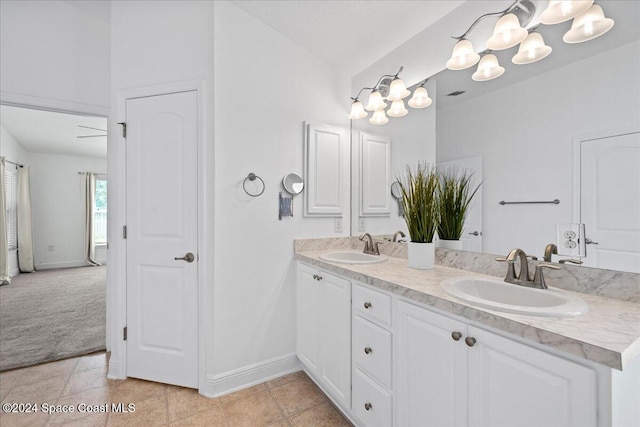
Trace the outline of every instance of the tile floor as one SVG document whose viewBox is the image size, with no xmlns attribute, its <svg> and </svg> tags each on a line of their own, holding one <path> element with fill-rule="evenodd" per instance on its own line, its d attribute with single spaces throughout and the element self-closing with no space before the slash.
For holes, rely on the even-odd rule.
<svg viewBox="0 0 640 427">
<path fill-rule="evenodd" d="M 0 399 L 3 405 L 7 403 L 47 403 L 51 405 L 69 405 L 75 408 L 75 412 L 47 414 L 42 412 L 22 414 L 0 412 L 0 423 L 1 427 L 20 426 L 80 426 L 84 427 L 105 426 L 217 426 L 234 427 L 238 426 L 307 427 L 317 427 L 352 426 L 333 406 L 317 386 L 302 372 L 293 373 L 232 394 L 213 399 L 206 398 L 191 389 L 134 379 L 120 381 L 106 380 L 107 361 L 105 352 L 91 355 L 0 373 Z M 123 413 L 100 413 L 78 412 L 78 404 L 101 405 L 112 403 L 135 403 L 135 412 Z"/>
</svg>

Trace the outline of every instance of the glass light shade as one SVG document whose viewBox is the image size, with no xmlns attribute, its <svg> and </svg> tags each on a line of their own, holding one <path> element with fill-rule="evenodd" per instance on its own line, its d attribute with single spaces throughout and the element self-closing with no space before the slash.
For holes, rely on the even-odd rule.
<svg viewBox="0 0 640 427">
<path fill-rule="evenodd" d="M 412 97 L 408 103 L 410 107 L 418 109 L 419 108 L 425 108 L 432 104 L 432 100 L 429 96 L 427 90 L 422 86 L 415 89 Z"/>
<path fill-rule="evenodd" d="M 556 24 L 567 21 L 583 13 L 589 9 L 593 3 L 593 0 L 551 0 L 547 8 L 542 13 L 539 18 L 541 23 L 548 25 Z"/>
<path fill-rule="evenodd" d="M 477 70 L 472 76 L 473 81 L 486 81 L 494 79 L 500 76 L 504 73 L 505 69 L 499 65 L 498 60 L 496 56 L 492 54 L 488 54 L 483 56 L 479 63 Z"/>
<path fill-rule="evenodd" d="M 493 50 L 502 50 L 510 48 L 522 42 L 527 37 L 528 33 L 526 29 L 522 28 L 516 15 L 509 13 L 500 18 L 495 25 L 493 35 L 488 40 L 486 44 L 487 48 Z"/>
<path fill-rule="evenodd" d="M 391 101 L 398 101 L 403 99 L 410 95 L 411 93 L 406 87 L 403 81 L 399 78 L 396 78 L 390 83 L 389 94 L 386 98 Z"/>
<path fill-rule="evenodd" d="M 579 43 L 591 40 L 604 34 L 610 30 L 614 25 L 614 21 L 609 18 L 605 18 L 602 8 L 598 5 L 593 5 L 584 13 L 575 18 L 569 31 L 563 36 L 563 40 L 567 43 Z"/>
<path fill-rule="evenodd" d="M 375 111 L 371 118 L 369 120 L 370 123 L 376 125 L 382 125 L 387 124 L 389 120 L 386 116 L 385 111 L 382 109 Z"/>
<path fill-rule="evenodd" d="M 405 108 L 404 103 L 402 100 L 395 100 L 397 101 L 393 101 L 391 106 L 387 112 L 388 116 L 393 117 L 402 117 L 408 114 L 408 110 Z"/>
<path fill-rule="evenodd" d="M 361 119 L 368 116 L 368 114 L 364 109 L 364 108 L 363 104 L 359 101 L 354 101 L 351 107 L 351 111 L 348 117 L 349 119 L 354 120 Z"/>
<path fill-rule="evenodd" d="M 451 70 L 462 70 L 474 66 L 480 59 L 480 55 L 476 53 L 470 41 L 463 38 L 462 40 L 458 41 L 454 47 L 451 58 L 446 62 L 446 67 Z"/>
<path fill-rule="evenodd" d="M 373 91 L 369 96 L 367 106 L 364 108 L 369 111 L 375 111 L 386 108 L 387 104 L 384 101 L 381 93 L 377 91 Z"/>
<path fill-rule="evenodd" d="M 532 32 L 527 37 L 520 45 L 518 52 L 512 59 L 512 62 L 519 65 L 532 63 L 540 60 L 551 54 L 552 48 L 546 45 L 540 33 Z"/>
</svg>

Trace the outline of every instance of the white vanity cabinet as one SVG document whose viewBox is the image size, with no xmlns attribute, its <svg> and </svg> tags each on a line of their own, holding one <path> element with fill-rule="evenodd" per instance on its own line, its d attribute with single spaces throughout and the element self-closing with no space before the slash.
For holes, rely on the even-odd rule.
<svg viewBox="0 0 640 427">
<path fill-rule="evenodd" d="M 396 388 L 397 410 L 396 422 L 398 426 L 436 425 L 441 426 L 597 426 L 597 373 L 593 369 L 464 323 L 410 303 L 398 300 L 396 311 Z"/>
<path fill-rule="evenodd" d="M 347 410 L 351 408 L 351 285 L 350 281 L 319 269 L 298 263 L 297 280 L 297 355 L 308 371 L 335 400 Z"/>
<path fill-rule="evenodd" d="M 392 314 L 392 299 L 390 295 L 369 288 L 354 282 L 353 287 L 352 353 L 353 357 L 353 413 L 359 422 L 368 427 L 385 427 L 393 425 L 392 410 L 393 406 L 392 379 L 392 332 L 391 328 Z"/>
</svg>

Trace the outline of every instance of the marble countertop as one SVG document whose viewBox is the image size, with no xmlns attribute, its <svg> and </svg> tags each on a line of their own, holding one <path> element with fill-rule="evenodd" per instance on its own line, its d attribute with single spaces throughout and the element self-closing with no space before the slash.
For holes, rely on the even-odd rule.
<svg viewBox="0 0 640 427">
<path fill-rule="evenodd" d="M 479 273 L 435 265 L 434 270 L 418 270 L 410 268 L 406 259 L 390 257 L 387 262 L 365 265 L 332 263 L 320 259 L 320 255 L 330 250 L 297 252 L 294 257 L 300 261 L 409 299 L 535 342 L 564 351 L 612 368 L 623 370 L 632 360 L 640 355 L 640 304 L 628 302 L 582 293 L 574 292 L 589 304 L 589 313 L 575 317 L 538 317 L 507 313 L 469 305 L 445 293 L 439 284 L 447 278 L 465 276 L 485 276 Z M 485 277 L 495 279 L 494 275 Z"/>
</svg>

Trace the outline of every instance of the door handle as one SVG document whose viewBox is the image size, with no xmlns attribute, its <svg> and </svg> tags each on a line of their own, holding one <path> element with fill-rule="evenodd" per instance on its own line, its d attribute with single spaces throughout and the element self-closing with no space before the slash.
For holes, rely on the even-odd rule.
<svg viewBox="0 0 640 427">
<path fill-rule="evenodd" d="M 468 233 L 470 235 L 478 236 L 482 233 L 477 232 L 479 231 L 476 231 Z"/>
<path fill-rule="evenodd" d="M 193 253 L 189 252 L 184 256 L 182 257 L 175 257 L 174 260 L 183 260 L 189 263 L 193 262 L 195 259 L 195 257 Z"/>
<path fill-rule="evenodd" d="M 596 242 L 595 242 L 590 239 L 591 238 L 586 238 L 585 241 L 586 244 L 594 244 L 596 245 L 600 243 Z"/>
</svg>

